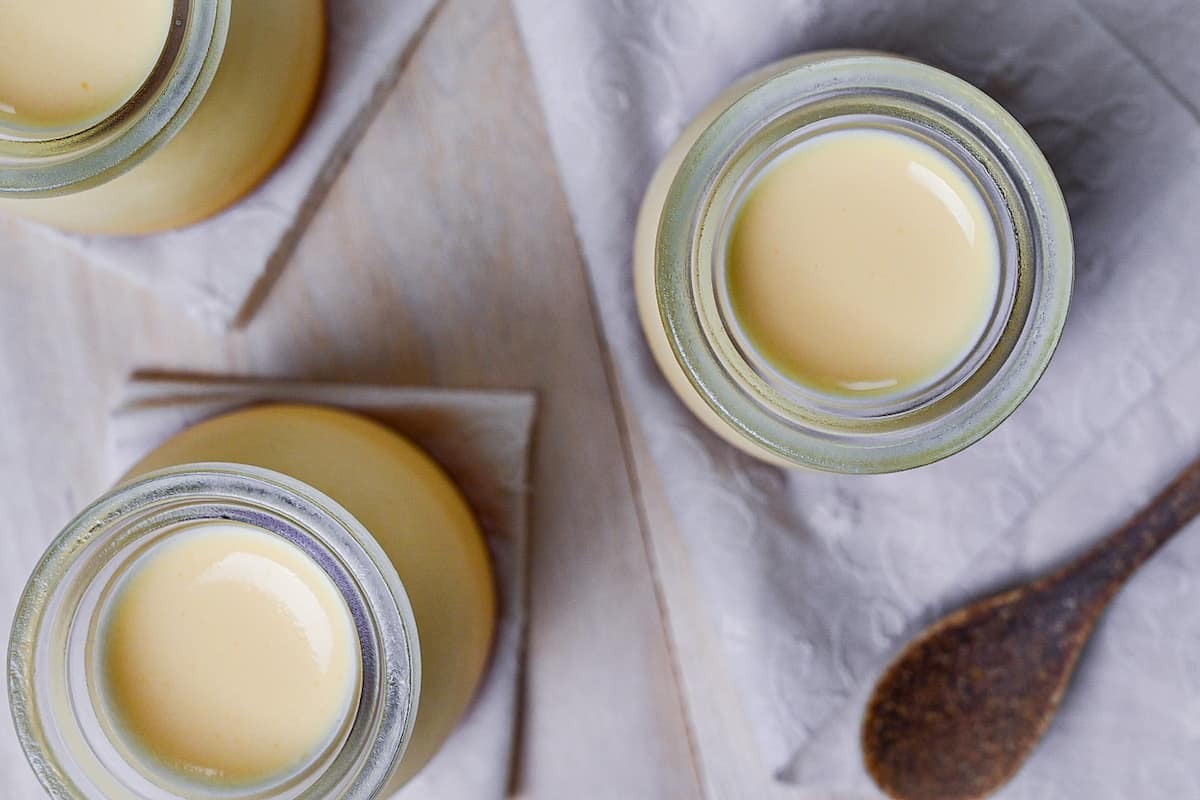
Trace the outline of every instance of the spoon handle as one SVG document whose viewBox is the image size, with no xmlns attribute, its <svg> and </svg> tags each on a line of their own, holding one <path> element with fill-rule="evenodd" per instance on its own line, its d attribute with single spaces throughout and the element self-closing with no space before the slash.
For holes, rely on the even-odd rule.
<svg viewBox="0 0 1200 800">
<path fill-rule="evenodd" d="M 1081 558 L 1045 580 L 1058 584 L 1070 584 L 1071 594 L 1078 598 L 1105 604 L 1144 562 L 1200 513 L 1200 458 L 1190 464 L 1146 506 L 1122 527 L 1096 545 Z"/>
</svg>

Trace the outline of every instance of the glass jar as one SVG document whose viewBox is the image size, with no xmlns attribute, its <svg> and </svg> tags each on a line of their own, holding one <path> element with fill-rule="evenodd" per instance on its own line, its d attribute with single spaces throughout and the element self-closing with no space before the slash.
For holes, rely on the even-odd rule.
<svg viewBox="0 0 1200 800">
<path fill-rule="evenodd" d="M 127 478 L 139 482 L 165 468 L 169 474 L 184 475 L 212 468 L 189 466 L 199 462 L 220 462 L 222 470 L 256 475 L 265 470 L 324 499 L 369 539 L 368 552 L 383 559 L 380 571 L 397 574 L 407 600 L 405 610 L 411 674 L 420 676 L 420 708 L 413 690 L 405 742 L 391 741 L 388 746 L 403 747 L 404 757 L 374 790 L 381 797 L 405 784 L 436 754 L 465 712 L 480 685 L 490 656 L 495 622 L 495 589 L 486 547 L 476 521 L 456 487 L 428 456 L 386 427 L 353 413 L 315 406 L 260 405 L 222 415 L 193 426 L 163 444 L 132 469 Z M 36 573 L 19 611 L 19 619 L 46 603 L 33 589 L 43 582 Z M 50 553 L 78 535 L 78 524 L 61 535 Z M 175 797 L 169 794 L 128 795 L 84 794 L 88 797 Z M 47 728 L 40 712 L 30 711 L 30 725 Z M 336 794 L 284 794 L 277 797 L 343 797 Z M 18 687 L 13 693 L 14 707 L 29 690 Z M 38 751 L 25 748 L 40 775 Z M 377 794 L 362 793 L 345 797 L 373 797 Z M 359 626 L 366 653 L 367 635 Z M 12 659 L 26 658 L 13 649 Z M 36 670 L 22 682 L 38 678 Z"/>
<path fill-rule="evenodd" d="M 45 790 L 56 800 L 107 799 L 112 800 L 198 800 L 206 796 L 240 800 L 274 800 L 333 797 L 363 800 L 379 796 L 411 740 L 421 682 L 421 663 L 415 621 L 405 590 L 385 554 L 365 528 L 331 498 L 285 475 L 244 465 L 196 464 L 155 472 L 111 491 L 79 515 L 55 540 L 34 571 L 19 604 L 8 651 L 10 701 L 20 743 Z M 359 633 L 362 678 L 358 706 L 344 736 L 304 766 L 271 785 L 241 792 L 227 786 L 206 795 L 196 785 L 174 784 L 127 753 L 103 712 L 93 656 L 103 599 L 139 554 L 179 528 L 210 520 L 232 520 L 281 536 L 302 549 L 324 569 L 345 598 Z"/>
<path fill-rule="evenodd" d="M 0 121 L 0 210 L 76 232 L 106 234 L 144 234 L 184 226 L 218 213 L 257 186 L 283 157 L 302 129 L 314 102 L 323 69 L 326 33 L 324 0 L 173 0 L 173 22 L 156 65 L 140 88 L 124 104 L 81 130 L 18 128 Z"/>
<path fill-rule="evenodd" d="M 712 430 L 742 450 L 774 464 L 846 473 L 890 472 L 927 464 L 966 448 L 996 427 L 1023 401 L 1047 366 L 1064 326 L 1073 278 L 1073 247 L 1066 205 L 1049 165 L 1025 130 L 992 99 L 968 83 L 935 68 L 901 57 L 858 51 L 828 51 L 775 63 L 739 82 L 708 107 L 684 132 L 652 177 L 639 217 L 634 249 L 635 285 L 641 321 L 656 362 L 685 405 Z M 960 362 L 935 381 L 901 396 L 835 397 L 814 392 L 782 376 L 753 351 L 732 315 L 725 278 L 727 241 L 735 214 L 755 178 L 781 153 L 812 136 L 848 128 L 872 128 L 901 133 L 935 147 L 967 172 L 989 208 L 1001 249 L 999 290 L 991 317 L 979 339 Z"/>
</svg>

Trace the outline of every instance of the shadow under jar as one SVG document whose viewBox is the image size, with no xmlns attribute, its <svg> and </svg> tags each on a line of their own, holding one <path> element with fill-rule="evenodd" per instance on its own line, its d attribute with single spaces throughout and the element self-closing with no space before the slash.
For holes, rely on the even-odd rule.
<svg viewBox="0 0 1200 800">
<path fill-rule="evenodd" d="M 226 208 L 257 186 L 284 156 L 302 130 L 316 97 L 324 67 L 326 24 L 324 0 L 14 0 L 0 8 L 0 126 L 0 211 L 76 232 L 119 235 L 147 234 L 194 224 Z"/>
<path fill-rule="evenodd" d="M 882 473 L 928 464 L 965 448 L 995 428 L 1024 400 L 1048 364 L 1065 322 L 1073 276 L 1073 251 L 1069 219 L 1059 187 L 1045 159 L 1019 123 L 977 88 L 936 68 L 900 57 L 859 51 L 825 51 L 781 61 L 752 74 L 719 97 L 683 133 L 652 177 L 638 220 L 634 251 L 635 282 L 642 325 L 657 363 L 681 400 L 707 427 L 749 454 L 779 465 L 846 473 Z M 975 237 L 986 234 L 994 252 L 994 272 L 976 324 L 945 363 L 915 381 L 846 382 L 834 388 L 791 371 L 759 338 L 739 296 L 739 236 L 766 187 L 798 157 L 854 138 L 906 148 L 936 169 L 907 164 L 953 220 Z M 838 361 L 839 336 L 850 330 L 856 346 L 870 354 L 877 305 L 856 305 L 835 257 L 816 288 L 791 279 L 775 288 L 799 307 L 820 302 L 816 289 L 830 289 L 844 303 L 828 331 L 808 316 L 795 317 L 797 332 L 807 325 L 824 361 Z M 876 211 L 863 222 L 847 216 L 848 236 L 884 252 L 892 232 L 877 229 L 881 222 L 903 221 L 905 197 L 886 198 L 851 149 L 843 174 L 825 164 L 825 185 L 838 188 L 827 200 L 853 215 L 860 200 Z M 927 293 L 897 284 L 933 239 L 904 242 L 898 222 L 895 238 L 917 255 L 906 263 L 867 264 L 865 275 L 892 282 L 870 287 L 876 299 L 907 298 L 906 320 L 953 311 L 954 296 L 938 296 L 938 275 L 926 276 Z M 779 275 L 806 261 L 801 229 L 829 211 L 819 193 L 789 209 L 785 195 L 770 227 L 782 240 L 759 243 L 769 262 L 784 250 Z M 798 191 L 819 192 L 818 182 L 801 177 Z M 922 330 L 904 330 L 907 340 L 926 346 Z M 878 356 L 895 343 L 876 340 Z M 973 221 L 965 209 L 972 202 L 979 210 Z"/>
<path fill-rule="evenodd" d="M 123 483 L 88 508 L 58 536 L 33 573 L 18 608 L 8 652 L 10 700 L 19 740 L 39 780 L 52 798 L 128 800 L 292 800 L 336 797 L 357 800 L 387 796 L 411 779 L 438 751 L 466 711 L 485 673 L 495 630 L 495 590 L 486 547 L 470 509 L 446 475 L 421 451 L 383 426 L 351 413 L 313 406 L 263 405 L 215 417 L 174 436 L 134 467 Z"/>
</svg>

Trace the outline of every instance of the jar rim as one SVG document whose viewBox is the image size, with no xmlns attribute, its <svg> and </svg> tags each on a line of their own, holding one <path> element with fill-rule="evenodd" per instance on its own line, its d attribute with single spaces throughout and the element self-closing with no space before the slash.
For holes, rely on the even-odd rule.
<svg viewBox="0 0 1200 800">
<path fill-rule="evenodd" d="M 201 463 L 169 467 L 116 487 L 86 508 L 56 537 L 34 569 L 19 602 L 8 646 L 10 706 L 19 741 L 31 766 L 49 796 L 66 800 L 89 796 L 83 786 L 110 785 L 130 798 L 146 796 L 122 782 L 131 765 L 118 777 L 89 746 L 65 700 L 69 679 L 55 673 L 70 671 L 67 640 L 73 619 L 82 611 L 81 598 L 120 553 L 138 549 L 147 538 L 183 521 L 233 520 L 255 525 L 299 544 L 335 582 L 350 604 L 360 642 L 362 689 L 344 744 L 303 781 L 247 789 L 251 794 L 230 795 L 228 788 L 214 789 L 213 797 L 314 799 L 334 795 L 352 800 L 375 798 L 397 768 L 412 736 L 420 691 L 420 653 L 415 618 L 403 584 L 380 545 L 348 511 L 319 490 L 281 473 L 241 464 Z M 152 797 L 192 797 L 198 787 L 188 784 L 186 793 L 155 782 Z M 69 717 L 70 731 L 59 724 L 59 717 Z"/>
<path fill-rule="evenodd" d="M 81 191 L 106 182 L 136 166 L 172 139 L 198 108 L 214 78 L 223 53 L 231 14 L 231 0 L 174 0 L 171 23 L 163 49 L 153 69 L 133 95 L 107 115 L 80 130 L 39 138 L 0 136 L 0 197 L 43 197 Z"/>
<path fill-rule="evenodd" d="M 688 381 L 721 421 L 752 445 L 794 465 L 841 473 L 891 472 L 927 464 L 961 450 L 990 432 L 1024 400 L 1048 365 L 1065 322 L 1073 278 L 1073 244 L 1065 201 L 1048 163 L 1027 132 L 1001 106 L 976 87 L 942 70 L 900 56 L 843 51 L 797 57 L 756 83 L 721 112 L 693 143 L 668 189 L 658 228 L 653 266 L 658 309 L 671 350 Z M 782 399 L 737 354 L 713 295 L 713 243 L 727 221 L 722 203 L 740 180 L 739 169 L 774 136 L 796 133 L 788 126 L 794 117 L 825 122 L 870 100 L 908 124 L 939 125 L 969 140 L 971 152 L 987 157 L 987 173 L 1001 182 L 1018 249 L 1018 294 L 1021 300 L 987 368 L 927 407 L 891 412 L 868 424 Z"/>
</svg>

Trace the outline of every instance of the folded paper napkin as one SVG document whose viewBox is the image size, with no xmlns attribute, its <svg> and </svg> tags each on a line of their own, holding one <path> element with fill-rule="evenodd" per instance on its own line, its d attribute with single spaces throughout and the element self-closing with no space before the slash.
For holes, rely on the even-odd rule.
<svg viewBox="0 0 1200 800">
<path fill-rule="evenodd" d="M 478 516 L 492 556 L 498 582 L 500 617 L 491 665 L 479 693 L 461 724 L 427 768 L 395 795 L 395 800 L 500 800 L 508 795 L 518 720 L 518 700 L 526 614 L 527 470 L 535 398 L 525 393 L 444 390 L 263 380 L 221 380 L 160 377 L 134 377 L 113 417 L 113 476 L 119 475 L 170 436 L 203 419 L 253 403 L 272 401 L 310 403 L 340 407 L 378 419 L 418 444 L 449 472 Z"/>
<path fill-rule="evenodd" d="M 93 263 L 122 273 L 217 328 L 232 326 L 266 288 L 291 254 L 307 223 L 395 80 L 437 0 L 328 0 L 329 36 L 325 81 L 312 117 L 293 151 L 257 190 L 226 211 L 202 223 L 176 231 L 142 237 L 104 237 L 69 235 L 41 226 L 0 217 L 0 252 L 5 237 L 21 235 L 30 227 L 60 244 L 80 251 Z"/>
<path fill-rule="evenodd" d="M 516 0 L 516 9 L 619 376 L 643 426 L 753 730 L 775 775 L 826 798 L 835 787 L 874 796 L 861 770 L 855 736 L 864 697 L 886 659 L 925 621 L 990 587 L 1038 571 L 1114 526 L 1200 448 L 1195 398 L 1200 387 L 1200 271 L 1194 262 L 1200 247 L 1200 132 L 1195 48 L 1200 10 L 1176 0 L 1131 4 L 1115 0 L 742 0 L 662 1 Z M 787 472 L 754 461 L 714 438 L 689 417 L 659 376 L 637 327 L 629 254 L 636 212 L 652 168 L 691 117 L 740 75 L 788 54 L 835 47 L 873 48 L 910 55 L 960 74 L 998 99 L 1024 123 L 1046 153 L 1069 199 L 1078 250 L 1076 295 L 1062 344 L 1041 385 L 1017 413 L 984 441 L 942 463 L 903 474 L 863 477 Z M 1200 532 L 1172 543 L 1121 598 L 1087 657 L 1079 683 L 1040 755 L 1001 796 L 1011 798 L 1200 797 L 1200 615 L 1170 612 L 1200 603 Z"/>
</svg>

